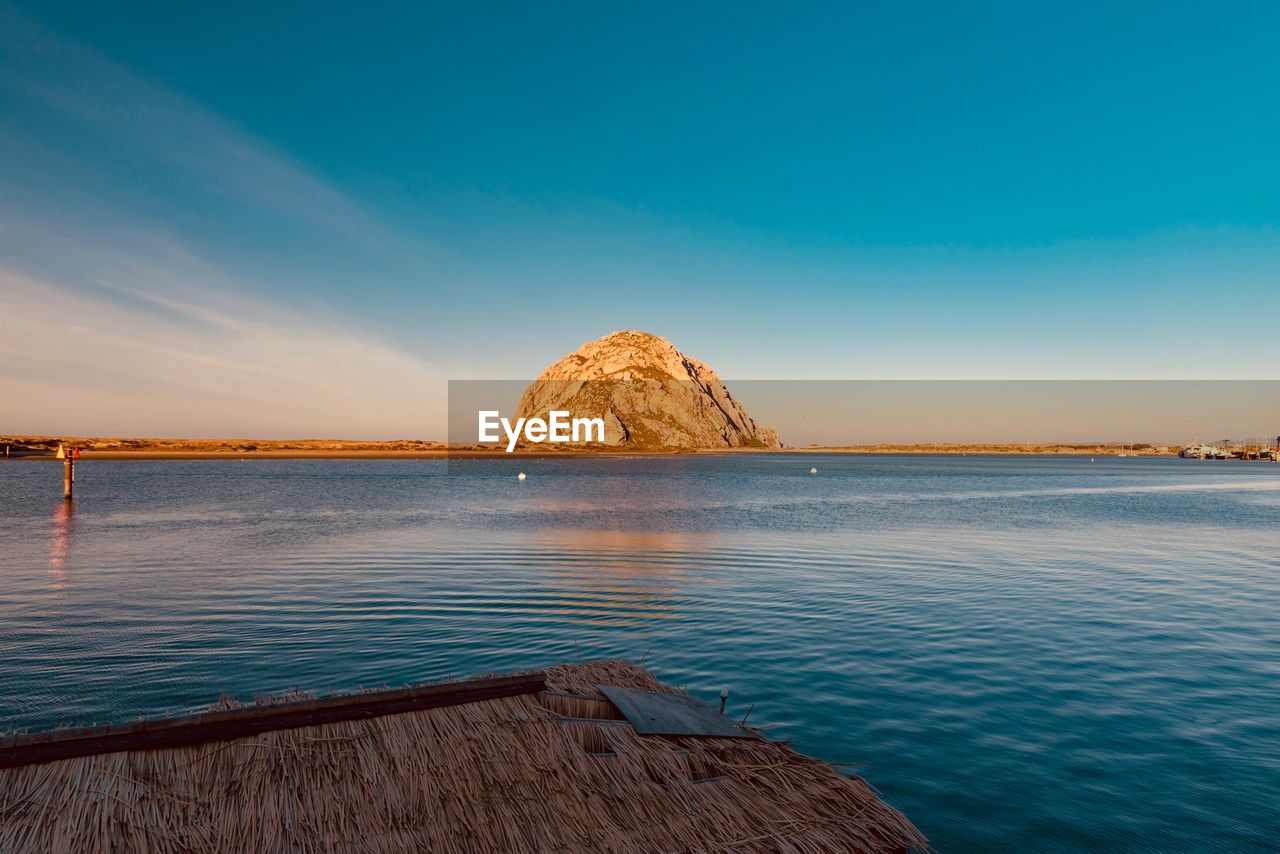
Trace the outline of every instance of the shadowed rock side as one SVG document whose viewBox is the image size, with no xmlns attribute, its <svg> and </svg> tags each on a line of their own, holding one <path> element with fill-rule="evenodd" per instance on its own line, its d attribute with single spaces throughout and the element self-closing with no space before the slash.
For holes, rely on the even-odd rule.
<svg viewBox="0 0 1280 854">
<path fill-rule="evenodd" d="M 547 368 L 523 393 L 516 416 L 547 418 L 550 411 L 565 410 L 574 418 L 603 418 L 605 425 L 605 446 L 633 449 L 703 449 L 753 447 L 781 447 L 775 430 L 757 425 L 709 366 L 680 352 L 672 343 L 658 336 L 638 331 L 621 331 L 589 343 Z"/>
</svg>

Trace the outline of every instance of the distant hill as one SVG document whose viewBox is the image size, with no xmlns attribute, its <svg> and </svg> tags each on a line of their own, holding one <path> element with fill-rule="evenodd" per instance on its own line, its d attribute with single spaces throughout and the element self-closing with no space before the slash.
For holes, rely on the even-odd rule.
<svg viewBox="0 0 1280 854">
<path fill-rule="evenodd" d="M 605 446 L 635 450 L 680 449 L 780 448 L 777 431 L 756 424 L 709 365 L 682 353 L 669 340 L 641 331 L 620 331 L 588 343 L 544 370 L 522 395 L 516 417 L 547 417 L 551 410 L 567 410 L 574 418 L 602 418 L 605 423 Z"/>
</svg>

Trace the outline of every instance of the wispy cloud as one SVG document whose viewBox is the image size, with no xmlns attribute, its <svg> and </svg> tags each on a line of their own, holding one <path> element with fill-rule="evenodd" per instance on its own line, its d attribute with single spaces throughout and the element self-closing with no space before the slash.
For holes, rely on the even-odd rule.
<svg viewBox="0 0 1280 854">
<path fill-rule="evenodd" d="M 393 251 L 399 239 L 352 200 L 298 163 L 182 95 L 140 78 L 109 60 L 52 37 L 19 13 L 0 5 L 0 99 L 26 115 L 25 131 L 0 126 L 0 277 L 0 431 L 115 435 L 421 437 L 443 433 L 442 381 L 429 365 L 316 299 L 281 301 L 258 296 L 273 291 L 251 258 L 232 257 L 182 215 L 202 205 L 242 211 L 247 229 L 266 223 L 344 252 L 378 254 Z M 285 256 L 264 268 L 292 267 L 294 278 L 306 278 L 309 261 Z M 57 144 L 48 144 L 29 128 L 57 127 Z"/>
<path fill-rule="evenodd" d="M 143 166 L 147 171 L 181 175 L 185 191 L 198 191 L 319 224 L 362 240 L 376 240 L 382 232 L 375 219 L 283 152 L 275 149 L 185 96 L 136 75 L 107 58 L 46 33 L 34 22 L 0 3 L 0 47 L 8 72 L 0 77 L 0 89 L 61 121 L 72 137 L 87 139 L 122 156 L 118 162 Z"/>
<path fill-rule="evenodd" d="M 235 301 L 234 307 L 217 304 L 217 294 L 207 294 L 200 302 L 190 290 L 179 299 L 137 289 L 118 299 L 108 287 L 95 294 L 0 269 L 0 359 L 8 367 L 0 379 L 0 432 L 61 433 L 117 435 L 378 437 L 443 435 L 442 420 L 429 404 L 428 394 L 441 383 L 428 365 L 371 339 L 270 304 Z"/>
</svg>

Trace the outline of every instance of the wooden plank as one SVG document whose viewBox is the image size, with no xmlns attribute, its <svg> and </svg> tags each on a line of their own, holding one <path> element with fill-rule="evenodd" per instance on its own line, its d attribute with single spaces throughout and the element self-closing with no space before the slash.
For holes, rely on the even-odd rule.
<svg viewBox="0 0 1280 854">
<path fill-rule="evenodd" d="M 46 763 L 76 757 L 118 752 L 166 748 L 242 738 L 271 731 L 374 718 L 413 711 L 536 693 L 546 689 L 544 673 L 487 678 L 238 709 L 167 719 L 104 727 L 100 726 L 17 736 L 0 749 L 0 768 Z"/>
<path fill-rule="evenodd" d="M 597 684 L 598 689 L 613 703 L 639 734 L 656 735 L 746 738 L 759 739 L 759 735 L 745 728 L 723 715 L 715 707 L 686 695 L 632 690 Z"/>
<path fill-rule="evenodd" d="M 622 719 L 572 717 L 558 716 L 554 719 L 561 724 L 591 724 L 614 725 L 630 726 L 632 724 L 628 720 Z"/>
</svg>

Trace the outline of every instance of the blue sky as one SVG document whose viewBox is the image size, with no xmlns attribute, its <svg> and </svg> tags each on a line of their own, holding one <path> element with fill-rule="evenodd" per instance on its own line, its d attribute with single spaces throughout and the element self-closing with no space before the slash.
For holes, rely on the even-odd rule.
<svg viewBox="0 0 1280 854">
<path fill-rule="evenodd" d="M 312 6 L 0 3 L 0 358 L 22 369 L 1 379 L 3 431 L 193 435 L 441 435 L 447 378 L 527 377 L 585 341 L 624 327 L 660 333 L 731 379 L 938 378 L 1273 378 L 1280 351 L 1275 322 L 1280 192 L 1280 64 L 1273 58 L 1280 13 L 1272 4 L 1112 4 L 1031 10 L 1026 4 L 814 5 L 429 5 L 322 13 Z"/>
</svg>

